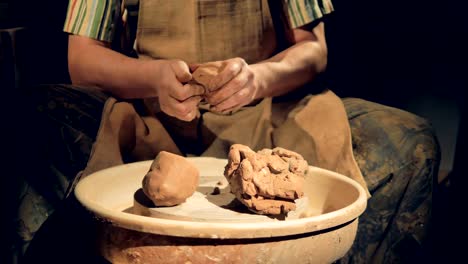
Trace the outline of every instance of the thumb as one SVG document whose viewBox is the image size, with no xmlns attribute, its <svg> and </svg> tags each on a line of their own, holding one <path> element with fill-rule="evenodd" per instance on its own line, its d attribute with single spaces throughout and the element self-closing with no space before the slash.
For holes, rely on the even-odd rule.
<svg viewBox="0 0 468 264">
<path fill-rule="evenodd" d="M 192 74 L 191 76 L 190 70 L 188 66 L 185 62 L 181 61 L 173 61 L 171 64 L 171 66 L 176 77 L 181 83 L 186 83 L 192 79 Z"/>
</svg>

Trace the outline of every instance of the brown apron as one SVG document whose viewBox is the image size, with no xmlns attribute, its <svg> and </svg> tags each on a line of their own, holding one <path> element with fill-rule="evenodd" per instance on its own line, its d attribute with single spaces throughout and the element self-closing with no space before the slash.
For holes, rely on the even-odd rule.
<svg viewBox="0 0 468 264">
<path fill-rule="evenodd" d="M 272 98 L 266 98 L 254 106 L 244 107 L 231 115 L 221 115 L 202 110 L 200 117 L 191 122 L 184 122 L 168 116 L 158 110 L 157 100 L 145 100 L 145 106 L 150 112 L 148 116 L 140 116 L 129 103 L 110 100 L 105 107 L 100 131 L 87 168 L 84 175 L 111 165 L 123 163 L 125 157 L 131 156 L 133 160 L 144 159 L 153 159 L 160 150 L 165 150 L 180 154 L 191 154 L 226 158 L 230 146 L 235 143 L 247 145 L 256 150 L 264 148 L 282 147 L 293 150 L 304 156 L 311 165 L 339 172 L 354 179 L 367 189 L 366 184 L 353 156 L 350 129 L 345 110 L 341 100 L 332 92 L 328 90 L 320 94 L 308 96 L 299 101 L 294 101 L 278 104 L 272 102 Z M 189 62 L 199 63 L 241 57 L 251 64 L 270 57 L 276 50 L 275 32 L 266 0 L 140 0 L 140 8 L 135 48 L 140 58 L 180 59 Z M 112 157 L 112 161 L 103 158 Z M 123 132 L 129 129 L 133 132 Z"/>
<path fill-rule="evenodd" d="M 269 10 L 267 0 L 176 0 L 140 0 L 140 4 L 136 40 L 136 50 L 140 57 L 145 57 L 167 59 L 180 59 L 189 63 L 195 62 L 199 63 L 240 57 L 251 63 L 266 59 L 272 55 L 276 47 L 274 29 Z"/>
</svg>

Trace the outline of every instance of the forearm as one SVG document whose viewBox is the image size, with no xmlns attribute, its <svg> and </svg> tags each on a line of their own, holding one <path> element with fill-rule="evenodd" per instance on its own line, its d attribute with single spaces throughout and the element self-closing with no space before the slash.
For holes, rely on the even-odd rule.
<svg viewBox="0 0 468 264">
<path fill-rule="evenodd" d="M 316 75 L 325 70 L 327 62 L 327 49 L 323 30 L 323 24 L 319 24 L 310 32 L 306 32 L 302 30 L 296 31 L 295 38 L 297 43 L 289 48 L 279 53 L 267 60 L 256 64 L 251 65 L 258 82 L 258 90 L 256 95 L 256 99 L 283 95 L 298 88 L 314 79 Z"/>
<path fill-rule="evenodd" d="M 80 85 L 98 87 L 112 94 L 121 98 L 136 98 L 155 97 L 157 94 L 151 79 L 156 73 L 158 65 L 157 61 L 143 60 L 128 57 L 110 49 L 100 42 L 83 37 L 71 35 L 69 39 L 69 47 L 68 60 L 70 76 L 73 84 Z"/>
</svg>

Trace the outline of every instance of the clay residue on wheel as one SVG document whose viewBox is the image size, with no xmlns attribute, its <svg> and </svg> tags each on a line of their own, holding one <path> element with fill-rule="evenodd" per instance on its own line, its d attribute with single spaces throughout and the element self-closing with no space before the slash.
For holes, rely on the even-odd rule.
<svg viewBox="0 0 468 264">
<path fill-rule="evenodd" d="M 296 209 L 295 200 L 304 196 L 303 188 L 306 174 L 308 169 L 307 161 L 298 153 L 281 148 L 265 149 L 256 152 L 246 146 L 239 144 L 235 144 L 231 146 L 228 157 L 228 163 L 225 168 L 224 174 L 229 182 L 232 192 L 236 197 L 240 201 L 251 210 L 257 213 L 272 215 L 284 214 Z"/>
</svg>

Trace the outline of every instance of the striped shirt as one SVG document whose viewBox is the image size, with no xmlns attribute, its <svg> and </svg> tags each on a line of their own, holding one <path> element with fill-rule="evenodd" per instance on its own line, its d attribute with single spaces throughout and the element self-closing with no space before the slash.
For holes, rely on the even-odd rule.
<svg viewBox="0 0 468 264">
<path fill-rule="evenodd" d="M 118 20 L 118 16 L 120 12 L 118 5 L 120 1 L 118 0 L 69 0 L 69 5 L 63 31 L 78 35 L 86 36 L 98 40 L 110 42 L 113 38 L 115 24 Z"/>
<path fill-rule="evenodd" d="M 70 33 L 78 35 L 85 36 L 98 40 L 111 42 L 114 36 L 115 30 L 121 11 L 119 6 L 120 0 L 69 0 L 67 15 L 64 26 L 64 31 Z M 281 0 L 285 1 L 287 12 L 286 16 L 291 27 L 296 28 L 305 25 L 323 17 L 333 11 L 333 6 L 330 0 Z"/>
<path fill-rule="evenodd" d="M 332 12 L 333 10 L 333 6 L 330 0 L 285 0 L 287 3 L 288 10 L 287 15 L 290 24 L 292 28 L 296 28 L 305 25 L 323 17 L 323 16 Z"/>
</svg>

